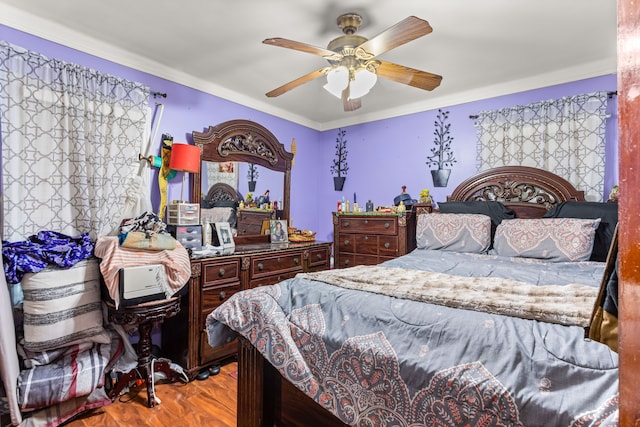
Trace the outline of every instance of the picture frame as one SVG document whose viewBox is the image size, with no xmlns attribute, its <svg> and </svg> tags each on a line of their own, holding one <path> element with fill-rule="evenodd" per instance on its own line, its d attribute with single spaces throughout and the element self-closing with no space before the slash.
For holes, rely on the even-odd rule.
<svg viewBox="0 0 640 427">
<path fill-rule="evenodd" d="M 270 239 L 271 243 L 275 243 L 279 244 L 284 243 L 288 243 L 288 237 L 287 220 L 270 220 Z"/>
<path fill-rule="evenodd" d="M 270 222 L 272 221 L 267 219 L 262 221 L 261 230 L 260 234 L 263 235 L 269 235 L 270 233 Z"/>
<path fill-rule="evenodd" d="M 213 224 L 214 228 L 215 246 L 222 246 L 224 254 L 231 253 L 235 250 L 235 244 L 231 230 L 230 224 L 227 222 L 217 222 Z"/>
</svg>

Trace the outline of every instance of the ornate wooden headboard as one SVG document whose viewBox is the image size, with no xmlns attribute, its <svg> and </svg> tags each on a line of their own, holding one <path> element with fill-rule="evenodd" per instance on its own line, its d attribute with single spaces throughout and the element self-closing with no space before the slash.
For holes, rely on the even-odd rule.
<svg viewBox="0 0 640 427">
<path fill-rule="evenodd" d="M 233 187 L 227 184 L 223 183 L 217 183 L 212 185 L 204 198 L 204 201 L 207 207 L 213 207 L 219 202 L 228 202 L 237 206 L 237 204 L 243 199 Z"/>
<path fill-rule="evenodd" d="M 455 188 L 451 195 L 447 197 L 447 201 L 499 201 L 514 211 L 519 218 L 539 218 L 554 205 L 566 201 L 584 201 L 584 192 L 576 189 L 573 185 L 563 178 L 551 172 L 537 168 L 522 166 L 504 166 L 485 171 L 471 177 L 464 181 Z"/>
</svg>

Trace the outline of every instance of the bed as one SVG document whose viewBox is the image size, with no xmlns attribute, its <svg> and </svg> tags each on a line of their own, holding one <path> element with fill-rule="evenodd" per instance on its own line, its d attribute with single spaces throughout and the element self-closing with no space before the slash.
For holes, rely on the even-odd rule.
<svg viewBox="0 0 640 427">
<path fill-rule="evenodd" d="M 209 223 L 224 222 L 228 222 L 233 230 L 234 237 L 237 233 L 236 231 L 237 223 L 237 207 L 244 198 L 234 188 L 227 184 L 223 183 L 216 183 L 210 187 L 208 192 L 201 202 L 201 215 L 202 221 L 206 221 Z"/>
<path fill-rule="evenodd" d="M 584 338 L 612 262 L 611 243 L 614 239 L 617 206 L 584 202 L 582 193 L 562 178 L 538 169 L 522 167 L 503 167 L 481 173 L 460 184 L 436 214 L 418 213 L 417 238 L 418 250 L 383 264 L 299 275 L 275 285 L 239 292 L 207 317 L 209 342 L 214 346 L 239 336 L 238 426 L 278 425 L 359 426 L 412 425 L 557 426 L 618 425 L 618 354 L 602 343 Z M 562 214 L 583 205 L 586 215 Z M 544 242 L 534 246 L 519 243 L 533 240 Z"/>
</svg>

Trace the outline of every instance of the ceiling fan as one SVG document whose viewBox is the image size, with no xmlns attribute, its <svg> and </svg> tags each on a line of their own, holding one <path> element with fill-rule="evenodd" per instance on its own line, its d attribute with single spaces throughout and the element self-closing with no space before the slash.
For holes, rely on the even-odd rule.
<svg viewBox="0 0 640 427">
<path fill-rule="evenodd" d="M 337 25 L 345 33 L 328 43 L 327 49 L 283 38 L 267 38 L 262 43 L 304 52 L 323 57 L 330 65 L 306 74 L 267 93 L 267 97 L 276 97 L 323 75 L 327 75 L 327 83 L 324 88 L 337 97 L 342 99 L 345 111 L 352 111 L 361 107 L 361 97 L 367 94 L 379 77 L 426 90 L 432 90 L 440 85 L 442 76 L 377 59 L 380 54 L 432 32 L 432 28 L 427 21 L 411 16 L 390 27 L 371 39 L 355 34 L 362 22 L 361 16 L 355 13 L 349 13 L 338 16 Z"/>
</svg>

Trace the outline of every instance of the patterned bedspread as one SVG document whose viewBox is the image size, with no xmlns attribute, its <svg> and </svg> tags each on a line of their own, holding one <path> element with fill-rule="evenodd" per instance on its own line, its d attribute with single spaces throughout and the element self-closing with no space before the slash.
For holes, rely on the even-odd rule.
<svg viewBox="0 0 640 427">
<path fill-rule="evenodd" d="M 347 289 L 301 276 L 277 284 L 237 293 L 207 318 L 210 345 L 218 346 L 238 333 L 246 337 L 282 375 L 345 423 L 361 426 L 473 425 L 494 426 L 562 426 L 617 425 L 617 355 L 602 344 L 584 339 L 584 328 L 421 302 L 360 290 Z M 603 268 L 602 263 L 545 263 L 488 256 L 417 250 L 382 266 L 444 272 L 451 275 L 501 277 L 543 286 L 577 283 L 598 288 Z"/>
</svg>

